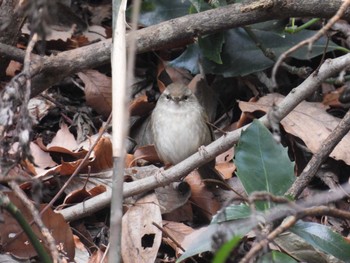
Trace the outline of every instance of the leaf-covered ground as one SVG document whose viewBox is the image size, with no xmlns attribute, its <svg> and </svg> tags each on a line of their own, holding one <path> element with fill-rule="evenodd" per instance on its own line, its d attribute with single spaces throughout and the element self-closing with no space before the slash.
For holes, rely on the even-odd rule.
<svg viewBox="0 0 350 263">
<path fill-rule="evenodd" d="M 188 262 L 344 262 L 350 261 L 348 201 L 340 193 L 350 193 L 344 184 L 349 180 L 349 125 L 346 121 L 349 104 L 348 73 L 345 66 L 333 71 L 330 65 L 347 56 L 349 24 L 346 20 L 338 20 L 327 33 L 309 46 L 302 47 L 285 59 L 274 77 L 272 68 L 283 52 L 316 34 L 328 22 L 320 19 L 286 17 L 220 31 L 174 42 L 137 55 L 132 86 L 128 87 L 131 97 L 128 104 L 130 115 L 125 161 L 124 186 L 124 204 L 121 254 L 124 262 L 175 262 L 179 259 Z M 16 9 L 23 22 L 12 44 L 0 37 L 0 57 L 0 88 L 1 92 L 0 105 L 0 203 L 2 207 L 0 227 L 1 261 L 12 260 L 43 261 L 17 221 L 19 210 L 50 255 L 64 262 L 107 262 L 110 236 L 109 230 L 112 171 L 113 166 L 111 112 L 112 108 L 111 65 L 96 58 L 93 51 L 88 57 L 80 57 L 82 50 L 112 38 L 112 4 L 106 1 L 76 1 L 69 4 L 36 1 Z M 162 184 L 162 176 L 173 169 L 163 164 L 154 149 L 149 117 L 161 93 L 172 81 L 186 84 L 196 95 L 206 112 L 209 122 L 221 144 L 208 148 L 208 152 L 217 151 L 216 168 L 221 174 L 223 181 L 203 181 L 196 170 L 166 185 Z M 142 2 L 138 28 L 142 29 L 175 18 L 207 11 L 223 10 L 231 5 L 242 5 L 223 1 L 171 1 L 151 0 Z M 336 129 L 344 129 L 340 142 L 324 157 L 320 157 L 320 149 L 332 139 Z M 314 170 L 309 180 L 296 190 L 291 189 L 309 169 Z M 40 36 L 29 56 L 20 51 L 29 50 L 35 33 Z M 320 166 L 308 166 L 312 157 L 322 159 Z M 156 187 L 147 187 L 147 178 L 155 178 Z M 277 115 L 287 108 L 286 116 L 279 122 Z M 307 85 L 311 85 L 301 96 L 294 96 Z M 299 103 L 288 108 L 290 97 Z M 176 18 L 168 25 L 175 30 Z M 231 136 L 237 136 L 236 140 L 224 143 Z M 200 155 L 206 157 L 206 149 L 200 149 Z M 132 4 L 128 3 L 128 22 Z M 73 62 L 66 54 L 75 54 Z M 8 201 L 18 208 L 14 211 Z M 89 66 L 80 66 L 86 60 Z M 44 76 L 45 81 L 35 82 Z M 40 216 L 46 228 L 40 224 Z"/>
</svg>

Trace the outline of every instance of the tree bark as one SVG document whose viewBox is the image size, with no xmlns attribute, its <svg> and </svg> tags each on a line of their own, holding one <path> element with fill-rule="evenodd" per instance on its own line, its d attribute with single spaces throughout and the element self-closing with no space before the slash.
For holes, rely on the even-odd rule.
<svg viewBox="0 0 350 263">
<path fill-rule="evenodd" d="M 336 13 L 342 2 L 341 0 L 330 0 L 326 1 L 312 0 L 263 0 L 261 1 L 256 1 L 251 4 L 233 4 L 199 13 L 185 16 L 160 23 L 137 31 L 137 52 L 140 53 L 179 46 L 192 42 L 196 37 L 217 32 L 222 30 L 244 26 L 275 19 L 283 19 L 291 17 L 313 17 L 330 18 Z M 42 64 L 37 67 L 37 75 L 33 78 L 32 85 L 32 96 L 35 96 L 67 76 L 85 69 L 96 67 L 110 62 L 111 39 L 73 50 L 63 52 L 55 56 L 45 57 L 41 60 Z M 0 54 L 6 54 L 9 58 L 18 59 L 18 51 L 16 56 L 9 53 L 5 53 L 8 48 L 4 45 L 0 45 Z M 345 14 L 344 19 L 350 20 L 350 9 Z M 127 36 L 127 44 L 129 40 Z"/>
</svg>

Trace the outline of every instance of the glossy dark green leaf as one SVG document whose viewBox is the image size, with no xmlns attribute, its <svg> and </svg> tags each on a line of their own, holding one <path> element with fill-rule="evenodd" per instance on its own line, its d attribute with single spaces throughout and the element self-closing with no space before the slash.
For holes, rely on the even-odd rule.
<svg viewBox="0 0 350 263">
<path fill-rule="evenodd" d="M 271 59 L 267 58 L 251 39 L 243 29 L 238 28 L 225 31 L 225 43 L 221 54 L 222 64 L 218 64 L 205 58 L 197 44 L 189 45 L 190 49 L 186 50 L 181 56 L 171 62 L 171 65 L 175 67 L 182 67 L 189 70 L 194 74 L 198 74 L 198 59 L 202 58 L 205 73 L 218 74 L 228 77 L 243 76 L 272 67 L 274 63 Z M 316 31 L 304 30 L 296 34 L 288 34 L 282 35 L 274 32 L 256 29 L 252 29 L 252 31 L 263 45 L 275 53 L 276 57 L 296 44 L 314 35 Z M 302 60 L 308 60 L 322 54 L 326 45 L 326 38 L 323 37 L 314 44 L 311 54 L 305 46 L 290 56 Z M 335 50 L 338 46 L 330 41 L 327 52 Z M 184 63 L 185 58 L 187 62 Z M 192 67 L 187 67 L 189 65 Z"/>
<path fill-rule="evenodd" d="M 227 235 L 226 237 L 228 240 L 233 238 L 235 236 L 243 236 L 247 234 L 251 229 L 257 226 L 258 222 L 254 219 L 241 219 L 243 220 L 238 220 L 227 222 L 219 224 L 212 224 L 202 229 L 201 233 L 195 232 L 191 234 L 187 237 L 191 240 L 191 246 L 187 247 L 184 253 L 176 262 L 180 262 L 185 259 L 192 256 L 208 251 L 212 251 L 212 239 L 213 235 L 221 232 L 222 233 Z"/>
<path fill-rule="evenodd" d="M 189 70 L 191 73 L 196 74 L 199 72 L 198 65 L 198 63 L 201 57 L 203 57 L 202 52 L 198 45 L 199 44 L 193 44 L 188 46 L 185 52 L 183 53 L 177 58 L 169 63 L 170 66 L 174 67 L 183 68 Z"/>
<path fill-rule="evenodd" d="M 333 256 L 346 262 L 350 262 L 350 244 L 344 237 L 337 233 L 331 230 L 330 228 L 320 224 L 309 222 L 298 221 L 290 230 L 290 231 L 299 236 L 313 246 L 317 248 L 326 253 L 333 255 Z"/>
<path fill-rule="evenodd" d="M 247 218 L 251 215 L 251 211 L 250 207 L 244 204 L 239 204 L 241 205 L 232 205 L 225 207 L 223 211 L 220 211 L 220 213 L 215 215 L 212 220 L 211 223 L 219 223 L 234 220 L 240 219 Z"/>
<path fill-rule="evenodd" d="M 225 41 L 224 34 L 222 32 L 214 34 L 202 37 L 201 36 L 198 40 L 199 47 L 200 47 L 205 58 L 214 62 L 217 64 L 222 64 L 221 53 L 223 45 Z"/>
<path fill-rule="evenodd" d="M 294 164 L 290 160 L 288 156 L 287 149 L 275 141 L 272 135 L 267 128 L 263 125 L 258 120 L 254 120 L 252 124 L 244 131 L 242 133 L 238 144 L 235 150 L 235 164 L 237 167 L 237 175 L 242 183 L 247 193 L 250 194 L 256 191 L 266 191 L 275 195 L 280 196 L 284 194 L 287 191 L 294 181 Z"/>
</svg>

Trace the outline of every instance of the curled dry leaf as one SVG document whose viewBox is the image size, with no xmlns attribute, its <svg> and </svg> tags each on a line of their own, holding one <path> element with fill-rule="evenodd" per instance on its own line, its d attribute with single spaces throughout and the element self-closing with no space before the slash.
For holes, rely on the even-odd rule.
<svg viewBox="0 0 350 263">
<path fill-rule="evenodd" d="M 67 195 L 63 203 L 66 204 L 74 204 L 82 202 L 90 198 L 98 195 L 106 191 L 106 187 L 102 185 L 98 185 L 98 186 L 91 188 L 93 189 L 88 190 L 84 187 L 81 189 L 72 191 L 71 193 Z"/>
<path fill-rule="evenodd" d="M 49 151 L 53 149 L 51 148 L 54 147 L 64 148 L 71 151 L 75 150 L 78 146 L 78 144 L 74 136 L 69 130 L 68 126 L 64 123 L 62 123 L 60 128 L 56 134 L 56 135 L 52 140 L 46 147 Z"/>
<path fill-rule="evenodd" d="M 339 98 L 343 92 L 345 88 L 344 86 L 340 88 L 339 88 L 324 95 L 322 104 L 323 103 L 325 105 L 335 107 L 341 107 L 342 105 L 340 101 L 339 102 Z"/>
<path fill-rule="evenodd" d="M 215 167 L 224 177 L 224 179 L 228 179 L 232 178 L 232 176 L 235 170 L 236 170 L 236 166 L 234 164 L 232 160 L 233 160 L 234 153 L 234 149 L 229 149 L 229 150 L 223 153 L 216 157 L 216 163 Z"/>
<path fill-rule="evenodd" d="M 314 153 L 318 150 L 320 146 L 327 138 L 338 124 L 341 119 L 334 117 L 326 112 L 325 107 L 319 103 L 312 103 L 303 101 L 281 121 L 281 123 L 286 131 L 291 134 L 302 139 L 311 152 Z M 242 111 L 247 112 L 262 111 L 266 112 L 270 109 L 272 105 L 277 105 L 283 98 L 283 96 L 276 94 L 270 94 L 258 100 L 256 103 L 244 102 L 240 102 L 239 105 Z M 348 133 L 335 148 L 329 156 L 337 160 L 343 160 L 346 164 L 350 165 L 350 154 L 349 150 L 350 144 L 350 134 Z"/>
<path fill-rule="evenodd" d="M 156 104 L 148 102 L 148 97 L 145 95 L 141 95 L 133 100 L 129 107 L 130 115 L 133 116 L 139 116 L 141 117 L 146 116 L 154 109 L 155 105 Z"/>
<path fill-rule="evenodd" d="M 6 70 L 6 75 L 10 77 L 14 77 L 19 72 L 22 68 L 22 63 L 12 60 L 11 60 Z"/>
<path fill-rule="evenodd" d="M 70 160 L 74 160 L 84 158 L 85 154 L 86 156 L 87 151 L 83 149 L 80 149 L 76 152 L 70 150 L 59 146 L 53 146 L 49 148 L 46 147 L 43 143 L 41 138 L 37 138 L 35 142 L 39 147 L 42 150 L 51 154 L 49 155 L 59 163 L 61 163 L 62 160 L 66 160 L 65 156 L 66 157 Z"/>
<path fill-rule="evenodd" d="M 135 151 L 134 156 L 135 160 L 142 159 L 143 159 L 152 163 L 156 163 L 160 161 L 160 159 L 155 149 L 154 145 L 146 145 L 141 147 L 140 147 Z"/>
<path fill-rule="evenodd" d="M 90 168 L 91 166 L 91 172 L 94 173 L 102 171 L 109 169 L 113 167 L 112 150 L 112 145 L 111 141 L 109 137 L 103 136 L 99 141 L 96 146 L 94 150 L 94 157 L 89 163 Z"/>
</svg>

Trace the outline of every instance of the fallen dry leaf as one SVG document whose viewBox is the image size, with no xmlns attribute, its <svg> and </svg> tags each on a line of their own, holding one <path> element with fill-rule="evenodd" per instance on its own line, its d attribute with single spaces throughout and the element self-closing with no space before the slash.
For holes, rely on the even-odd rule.
<svg viewBox="0 0 350 263">
<path fill-rule="evenodd" d="M 18 224 L 17 222 L 5 209 L 2 213 L 3 219 L 0 223 L 0 243 L 2 250 L 8 252 L 16 257 L 28 259 L 36 255 L 36 252 L 28 240 L 27 236 L 22 232 L 22 228 Z M 51 233 L 56 242 L 59 246 L 60 250 L 72 261 L 74 258 L 75 249 L 72 231 L 69 225 L 65 221 L 62 215 L 54 212 L 50 208 L 42 215 L 42 220 Z M 7 192 L 6 194 L 27 220 L 27 222 L 31 222 L 33 218 L 28 208 L 11 192 Z M 41 240 L 43 240 L 42 235 L 37 226 L 33 223 L 32 228 L 36 235 Z M 21 232 L 23 233 L 16 237 L 15 234 Z M 41 210 L 46 205 L 40 205 Z"/>
<path fill-rule="evenodd" d="M 155 145 L 147 145 L 137 148 L 134 154 L 134 159 L 133 163 L 138 160 L 141 159 L 143 159 L 152 163 L 155 163 L 160 162 L 160 158 L 159 158 L 154 146 Z"/>
<path fill-rule="evenodd" d="M 229 150 L 223 153 L 216 157 L 216 163 L 215 167 L 224 177 L 224 179 L 227 179 L 232 178 L 233 173 L 236 169 L 236 167 L 234 163 L 232 162 L 234 154 L 234 149 L 229 149 Z"/>
<path fill-rule="evenodd" d="M 162 227 L 162 220 L 159 205 L 155 194 L 148 194 L 137 201 L 124 215 L 122 221 L 122 257 L 124 263 L 132 263 L 136 262 L 141 263 L 155 262 L 156 257 L 161 243 L 162 233 L 157 227 L 153 225 L 153 221 Z"/>
<path fill-rule="evenodd" d="M 166 243 L 172 247 L 176 252 L 177 256 L 182 252 L 183 254 L 183 250 L 177 245 L 181 244 L 185 237 L 190 234 L 194 231 L 194 229 L 182 223 L 176 222 L 172 222 L 163 220 L 163 228 L 167 234 L 168 234 L 173 238 L 172 239 L 166 236 L 163 239 Z M 176 244 L 173 240 L 171 240 L 173 239 L 178 243 Z"/>
<path fill-rule="evenodd" d="M 342 94 L 345 88 L 344 86 L 340 88 L 339 88 L 324 95 L 322 104 L 323 103 L 325 105 L 335 107 L 340 107 L 342 106 L 340 101 L 339 100 L 340 95 Z"/>
<path fill-rule="evenodd" d="M 51 148 L 54 147 L 64 148 L 71 151 L 75 150 L 78 146 L 78 144 L 74 136 L 69 130 L 68 126 L 64 123 L 62 123 L 60 128 L 56 134 L 56 135 L 52 140 L 46 147 L 49 151 L 53 149 Z"/>
<path fill-rule="evenodd" d="M 187 203 L 178 208 L 173 211 L 172 212 L 163 214 L 163 219 L 168 221 L 185 222 L 192 222 L 193 220 L 193 211 L 191 202 L 187 202 Z"/>
<path fill-rule="evenodd" d="M 75 190 L 69 193 L 64 200 L 63 204 L 76 204 L 85 201 L 90 198 L 98 195 L 106 191 L 106 187 L 102 185 L 98 185 L 98 186 L 91 188 L 93 189 L 88 190 L 84 187 L 81 189 Z"/>
<path fill-rule="evenodd" d="M 221 207 L 221 205 L 214 195 L 213 192 L 206 187 L 197 171 L 196 170 L 192 172 L 187 176 L 186 175 L 185 181 L 190 185 L 192 194 L 190 200 L 198 206 L 202 211 L 203 215 L 209 220 L 211 220 L 212 216 L 216 214 L 217 212 Z"/>
<path fill-rule="evenodd" d="M 112 152 L 112 143 L 109 137 L 105 137 L 103 136 L 98 142 L 94 150 L 94 157 L 89 163 L 90 168 L 91 166 L 91 172 L 94 173 L 106 170 L 113 167 Z"/>
<path fill-rule="evenodd" d="M 106 118 L 108 117 L 111 111 L 112 107 L 112 99 L 111 82 L 111 78 L 95 70 L 86 70 L 86 71 L 78 73 L 77 74 L 82 81 L 84 82 L 85 86 L 85 96 L 87 105 L 91 106 L 94 110 Z"/>
<path fill-rule="evenodd" d="M 166 186 L 155 189 L 155 192 L 160 205 L 162 215 L 164 213 L 169 213 L 182 206 L 187 202 L 191 195 L 191 191 L 189 185 L 185 182 L 175 182 Z"/>
<path fill-rule="evenodd" d="M 53 167 L 57 165 L 52 159 L 49 153 L 44 151 L 36 144 L 32 142 L 30 144 L 30 148 L 32 156 L 34 157 L 34 161 L 35 165 L 39 167 L 44 169 L 49 167 Z"/>
<path fill-rule="evenodd" d="M 303 141 L 313 154 L 318 150 L 320 146 L 327 138 L 338 124 L 341 119 L 334 117 L 326 112 L 325 106 L 320 103 L 312 103 L 303 101 L 281 121 L 285 131 L 303 140 Z M 270 94 L 261 98 L 256 102 L 240 102 L 239 105 L 242 111 L 247 112 L 262 111 L 267 112 L 273 104 L 277 105 L 284 97 L 278 94 Z M 348 150 L 350 146 L 350 134 L 348 133 L 335 148 L 329 156 L 337 160 L 343 160 L 346 164 L 350 165 L 350 153 Z"/>
<path fill-rule="evenodd" d="M 6 75 L 10 77 L 14 77 L 22 68 L 22 63 L 12 60 L 11 60 L 6 70 Z"/>
<path fill-rule="evenodd" d="M 142 116 L 140 117 L 146 116 L 154 109 L 155 105 L 156 104 L 148 102 L 148 98 L 146 95 L 142 95 L 133 100 L 129 107 L 130 115 L 133 116 Z"/>
</svg>

